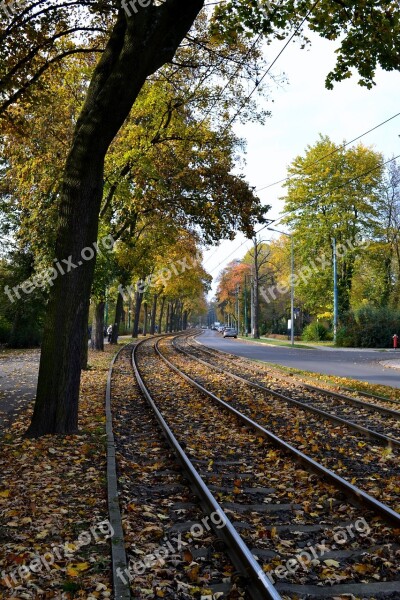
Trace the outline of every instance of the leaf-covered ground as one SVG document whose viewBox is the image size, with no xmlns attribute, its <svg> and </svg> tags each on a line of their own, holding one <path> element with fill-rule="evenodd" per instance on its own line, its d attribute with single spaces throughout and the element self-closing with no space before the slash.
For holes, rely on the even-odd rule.
<svg viewBox="0 0 400 600">
<path fill-rule="evenodd" d="M 251 387 L 173 350 L 167 341 L 163 341 L 163 351 L 167 352 L 171 361 L 210 391 L 297 448 L 327 467 L 396 510 L 400 508 L 400 488 L 399 453 L 397 448 L 392 450 L 382 446 L 347 427 L 327 420 L 289 404 L 263 391 Z M 308 390 L 299 390 L 299 394 L 308 395 Z M 228 370 L 235 369 L 229 365 L 224 365 Z M 357 412 L 356 407 L 351 407 L 352 412 Z M 368 426 L 368 421 L 364 421 L 363 425 Z"/>
<path fill-rule="evenodd" d="M 89 360 L 91 369 L 82 373 L 79 434 L 71 436 L 46 436 L 36 440 L 22 439 L 29 422 L 32 405 L 17 414 L 11 427 L 3 431 L 0 447 L 1 480 L 0 485 L 0 597 L 25 599 L 38 598 L 57 598 L 64 600 L 72 598 L 83 598 L 90 600 L 111 597 L 109 524 L 106 497 L 106 460 L 104 399 L 107 374 L 114 348 L 107 346 L 104 353 L 90 353 Z"/>
<path fill-rule="evenodd" d="M 318 550 L 315 560 L 310 559 L 305 569 L 297 569 L 295 573 L 287 571 L 278 583 L 280 587 L 289 584 L 328 587 L 355 583 L 372 587 L 377 583 L 398 581 L 400 576 L 398 568 L 398 532 L 387 526 L 371 512 L 351 505 L 342 494 L 318 477 L 303 470 L 283 452 L 272 447 L 270 443 L 218 407 L 168 369 L 152 352 L 150 345 L 143 348 L 139 363 L 144 372 L 154 398 L 174 432 L 202 474 L 216 489 L 216 496 L 255 554 L 259 555 L 263 570 L 273 576 L 291 560 L 306 549 L 312 547 Z M 368 533 L 337 541 L 337 534 L 362 517 L 367 525 Z M 358 599 L 382 597 L 378 594 L 343 595 Z M 160 344 L 163 352 L 173 353 L 164 339 Z M 291 598 L 305 598 L 302 594 L 294 593 Z M 318 551 L 326 543 L 323 555 Z"/>
<path fill-rule="evenodd" d="M 230 579 L 235 570 L 227 555 L 218 548 L 218 541 L 211 528 L 202 522 L 205 516 L 171 450 L 165 440 L 150 408 L 143 398 L 135 381 L 130 362 L 129 350 L 125 349 L 119 356 L 113 372 L 112 387 L 112 405 L 117 453 L 118 476 L 123 525 L 131 578 L 131 589 L 133 597 L 148 600 L 159 598 L 174 600 L 216 600 L 220 598 L 235 600 L 245 597 L 244 591 L 239 589 Z M 192 526 L 196 531 L 196 537 L 191 532 Z"/>
</svg>

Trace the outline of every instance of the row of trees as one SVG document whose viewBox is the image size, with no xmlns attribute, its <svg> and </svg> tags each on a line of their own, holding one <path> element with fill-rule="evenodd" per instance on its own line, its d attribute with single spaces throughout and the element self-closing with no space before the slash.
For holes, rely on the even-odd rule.
<svg viewBox="0 0 400 600">
<path fill-rule="evenodd" d="M 351 148 L 343 144 L 335 144 L 329 138 L 321 136 L 317 143 L 308 147 L 304 155 L 295 158 L 289 168 L 283 221 L 290 229 L 290 236 L 282 236 L 276 241 L 260 241 L 241 260 L 232 262 L 221 275 L 217 295 L 217 302 L 222 312 L 235 314 L 238 285 L 242 291 L 250 288 L 260 287 L 253 295 L 260 305 L 258 323 L 262 333 L 286 333 L 290 310 L 291 246 L 293 242 L 295 262 L 295 329 L 298 334 L 311 319 L 331 327 L 333 318 L 333 239 L 336 244 L 339 325 L 338 342 L 347 345 L 390 345 L 391 337 L 399 327 L 400 289 L 400 168 L 396 160 L 385 160 L 380 153 L 361 144 Z M 374 327 L 378 318 L 382 335 L 368 333 L 364 323 L 369 320 Z M 257 338 L 259 332 L 253 323 L 252 330 Z M 316 328 L 316 335 L 323 335 L 323 330 Z"/>
<path fill-rule="evenodd" d="M 225 61 L 210 46 L 196 52 L 197 78 L 191 64 L 195 59 L 193 47 L 182 49 L 180 57 L 183 66 L 168 66 L 142 88 L 134 108 L 113 141 L 105 162 L 102 203 L 100 213 L 98 241 L 109 236 L 115 243 L 114 250 L 98 255 L 91 289 L 89 321 L 92 325 L 92 346 L 99 351 L 103 348 L 104 313 L 107 295 L 115 313 L 113 340 L 117 337 L 120 318 L 124 314 L 123 299 L 117 288 L 126 289 L 133 314 L 132 332 L 135 337 L 148 309 L 151 305 L 150 331 L 156 319 L 170 329 L 177 322 L 186 321 L 191 311 L 204 307 L 204 296 L 209 284 L 209 277 L 201 267 L 200 246 L 233 235 L 237 228 L 249 232 L 269 207 L 261 207 L 249 186 L 242 178 L 231 173 L 242 144 L 228 128 L 224 134 L 218 134 L 210 118 L 205 118 L 204 108 L 219 92 L 233 107 L 241 101 L 240 86 L 252 76 L 249 61 L 261 59 L 257 47 L 239 39 L 229 44 L 215 44 Z M 5 285 L 10 289 L 52 265 L 56 240 L 54 224 L 60 211 L 60 181 L 75 123 L 85 97 L 93 55 L 73 56 L 57 65 L 55 79 L 54 72 L 43 75 L 43 87 L 36 91 L 36 102 L 24 111 L 19 105 L 9 108 L 10 119 L 3 126 L 1 186 L 2 218 L 0 225 L 4 238 L 11 240 L 1 262 L 2 273 L 0 339 L 14 346 L 38 344 L 41 340 L 49 291 L 49 285 L 11 303 L 4 291 Z M 222 93 L 214 78 L 216 73 L 233 79 Z M 237 70 L 238 59 L 243 60 L 250 73 Z M 200 21 L 196 35 L 205 37 L 204 23 Z M 262 119 L 254 105 L 248 116 Z M 182 271 L 179 262 L 193 266 Z M 81 365 L 86 365 L 87 354 L 84 350 Z M 153 277 L 151 286 L 143 284 L 149 277 Z"/>
<path fill-rule="evenodd" d="M 180 167 L 180 157 L 173 142 L 179 134 L 167 135 L 174 116 L 189 106 L 184 128 L 189 129 L 198 116 L 198 129 L 210 123 L 208 106 L 218 104 L 214 125 L 218 123 L 217 134 L 210 132 L 210 145 L 192 129 L 188 164 L 192 167 L 192 149 L 206 159 L 211 146 L 229 143 L 229 124 L 237 113 L 251 119 L 251 97 L 260 80 L 260 63 L 254 52 L 263 35 L 282 39 L 300 30 L 305 22 L 323 37 L 340 41 L 337 65 L 326 81 L 328 86 L 350 76 L 352 67 L 359 71 L 362 84 L 371 86 L 377 65 L 389 70 L 398 69 L 399 41 L 399 6 L 395 0 L 377 4 L 374 0 L 351 2 L 290 0 L 275 5 L 266 0 L 234 0 L 205 6 L 204 0 L 177 0 L 153 1 L 128 14 L 117 0 L 62 2 L 55 0 L 20 0 L 10 11 L 0 11 L 0 115 L 5 128 L 2 139 L 11 140 L 10 136 L 25 136 L 20 149 L 20 166 L 3 189 L 7 199 L 14 196 L 14 182 L 22 178 L 32 161 L 49 165 L 45 178 L 27 177 L 26 208 L 18 203 L 11 221 L 29 220 L 36 215 L 39 223 L 36 247 L 48 246 L 50 259 L 79 261 L 82 249 L 92 247 L 104 227 L 111 230 L 116 225 L 121 236 L 133 229 L 133 237 L 139 233 L 141 220 L 149 216 L 146 198 L 161 198 L 152 216 L 162 220 L 168 208 L 178 218 L 192 214 L 194 228 L 200 228 L 206 215 L 209 229 L 231 235 L 233 226 L 252 234 L 252 226 L 261 213 L 248 188 L 239 178 L 224 177 L 225 166 L 196 163 L 201 194 L 191 196 L 182 185 L 181 169 L 169 176 L 158 177 L 151 159 L 145 160 L 146 149 L 168 148 L 164 158 Z M 45 321 L 36 405 L 29 435 L 70 432 L 76 430 L 83 338 L 87 326 L 90 295 L 93 288 L 95 261 L 94 257 L 64 277 L 57 277 L 50 291 Z M 120 141 L 119 133 L 127 122 L 132 109 L 150 84 L 159 81 L 172 87 L 174 100 L 160 113 L 138 113 L 131 125 L 136 151 L 132 156 L 127 143 L 119 160 L 109 161 L 109 150 Z M 72 57 L 78 61 L 87 56 L 86 79 L 79 78 L 78 94 L 73 74 L 67 81 L 67 88 L 74 91 L 75 102 L 67 115 L 62 115 L 64 87 L 58 85 Z M 41 120 L 43 133 L 52 132 L 59 145 L 57 150 L 51 143 L 43 149 L 37 136 L 30 134 L 32 144 L 25 145 L 26 129 L 33 128 L 39 111 L 49 118 Z M 135 204 L 131 211 L 117 192 L 135 187 Z M 222 212 L 204 191 L 211 181 L 220 193 Z M 231 191 L 243 193 L 230 218 L 226 204 L 241 195 Z M 69 136 L 58 128 L 58 105 L 61 121 L 66 116 Z M 208 74 L 216 77 L 216 86 L 203 86 Z M 135 170 L 137 156 L 143 157 L 145 167 Z M 201 87 L 206 91 L 199 99 L 196 91 Z M 229 77 L 239 72 L 248 76 L 243 78 Z M 0 170 L 12 168 L 7 159 Z M 153 195 L 153 187 L 166 193 Z M 37 263 L 35 251 L 29 264 Z M 30 197 L 40 200 L 29 205 Z M 23 252 L 34 250 L 22 245 Z M 34 229 L 35 219 L 27 230 Z M 175 77 L 183 74 L 179 84 Z"/>
</svg>

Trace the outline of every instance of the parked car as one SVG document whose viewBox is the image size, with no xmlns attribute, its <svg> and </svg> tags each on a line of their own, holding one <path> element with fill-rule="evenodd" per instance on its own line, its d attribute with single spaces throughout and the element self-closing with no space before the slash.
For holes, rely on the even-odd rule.
<svg viewBox="0 0 400 600">
<path fill-rule="evenodd" d="M 225 338 L 228 337 L 232 337 L 237 338 L 237 330 L 233 328 L 226 328 L 223 333 L 223 337 Z"/>
</svg>

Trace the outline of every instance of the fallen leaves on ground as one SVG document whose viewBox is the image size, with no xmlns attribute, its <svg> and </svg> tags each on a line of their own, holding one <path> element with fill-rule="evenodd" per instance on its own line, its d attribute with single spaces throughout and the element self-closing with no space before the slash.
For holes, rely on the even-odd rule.
<svg viewBox="0 0 400 600">
<path fill-rule="evenodd" d="M 0 538 L 1 544 L 0 567 L 0 598 L 100 598 L 107 598 L 111 596 L 109 527 L 106 494 L 106 459 L 104 398 L 108 368 L 115 348 L 107 346 L 104 353 L 90 352 L 89 358 L 91 369 L 82 373 L 79 430 L 78 435 L 58 436 L 45 436 L 38 439 L 24 439 L 23 435 L 29 423 L 32 405 L 18 414 L 10 428 L 5 431 L 0 446 L 0 461 L 2 476 L 0 486 Z"/>
</svg>

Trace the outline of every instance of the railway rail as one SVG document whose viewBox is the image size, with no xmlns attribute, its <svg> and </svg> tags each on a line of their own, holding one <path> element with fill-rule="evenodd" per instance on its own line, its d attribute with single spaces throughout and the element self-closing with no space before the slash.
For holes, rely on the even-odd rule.
<svg viewBox="0 0 400 600">
<path fill-rule="evenodd" d="M 179 343 L 174 345 L 177 349 L 204 364 L 252 387 L 263 391 L 276 397 L 292 405 L 296 405 L 321 417 L 344 425 L 370 438 L 392 447 L 400 447 L 400 412 L 391 408 L 362 400 L 353 397 L 300 382 L 288 378 L 272 376 L 252 365 L 246 359 L 237 361 L 233 360 L 233 354 L 226 358 L 223 353 L 190 344 L 190 335 L 180 338 Z"/>
<path fill-rule="evenodd" d="M 132 363 L 141 389 L 207 512 L 223 511 L 225 525 L 217 534 L 223 537 L 234 563 L 243 576 L 250 596 L 254 598 L 351 598 L 398 599 L 400 587 L 398 530 L 400 526 L 400 515 L 395 511 L 301 452 L 191 379 L 174 364 L 176 354 L 166 338 L 143 340 L 134 349 Z"/>
<path fill-rule="evenodd" d="M 270 365 L 265 366 L 243 357 L 220 350 L 214 349 L 202 343 L 198 338 L 202 332 L 196 331 L 189 336 L 196 345 L 191 347 L 196 347 L 211 356 L 219 358 L 226 356 L 230 361 L 234 360 L 240 365 L 249 369 L 252 373 L 260 375 L 261 374 L 270 378 L 280 380 L 293 385 L 294 381 L 297 385 L 323 393 L 326 393 L 350 402 L 353 400 L 361 400 L 363 404 L 371 405 L 375 408 L 391 409 L 396 412 L 400 411 L 400 399 L 394 399 L 364 391 L 354 389 L 344 386 L 338 386 L 338 388 L 349 394 L 343 394 L 335 391 L 310 384 L 302 380 L 300 376 L 290 373 L 290 377 L 286 376 L 279 370 L 274 368 Z"/>
<path fill-rule="evenodd" d="M 177 352 L 173 345 L 177 341 L 176 337 L 167 350 L 172 361 L 196 384 L 201 385 L 250 418 L 265 426 L 273 433 L 289 442 L 293 446 L 305 452 L 318 462 L 354 483 L 360 488 L 398 511 L 400 506 L 398 493 L 400 477 L 399 450 L 381 446 L 381 440 L 367 440 L 358 431 L 354 431 L 345 424 L 337 424 L 334 419 L 325 419 L 319 415 L 307 414 L 301 406 L 292 406 L 262 390 L 254 389 L 245 383 L 233 379 L 187 356 Z"/>
<path fill-rule="evenodd" d="M 128 563 L 124 568 L 116 569 L 114 576 L 114 592 L 119 599 L 129 586 L 133 598 L 161 597 L 185 600 L 201 593 L 204 598 L 232 597 L 239 598 L 250 598 L 235 577 L 236 569 L 206 520 L 211 518 L 205 515 L 171 449 L 163 436 L 153 412 L 140 390 L 134 379 L 131 362 L 132 344 L 120 350 L 111 370 L 112 409 L 115 416 L 113 425 L 118 463 L 119 500 L 124 528 L 124 539 Z M 213 522 L 218 528 L 222 525 L 219 515 L 212 514 Z M 196 535 L 189 541 L 192 529 Z"/>
</svg>

